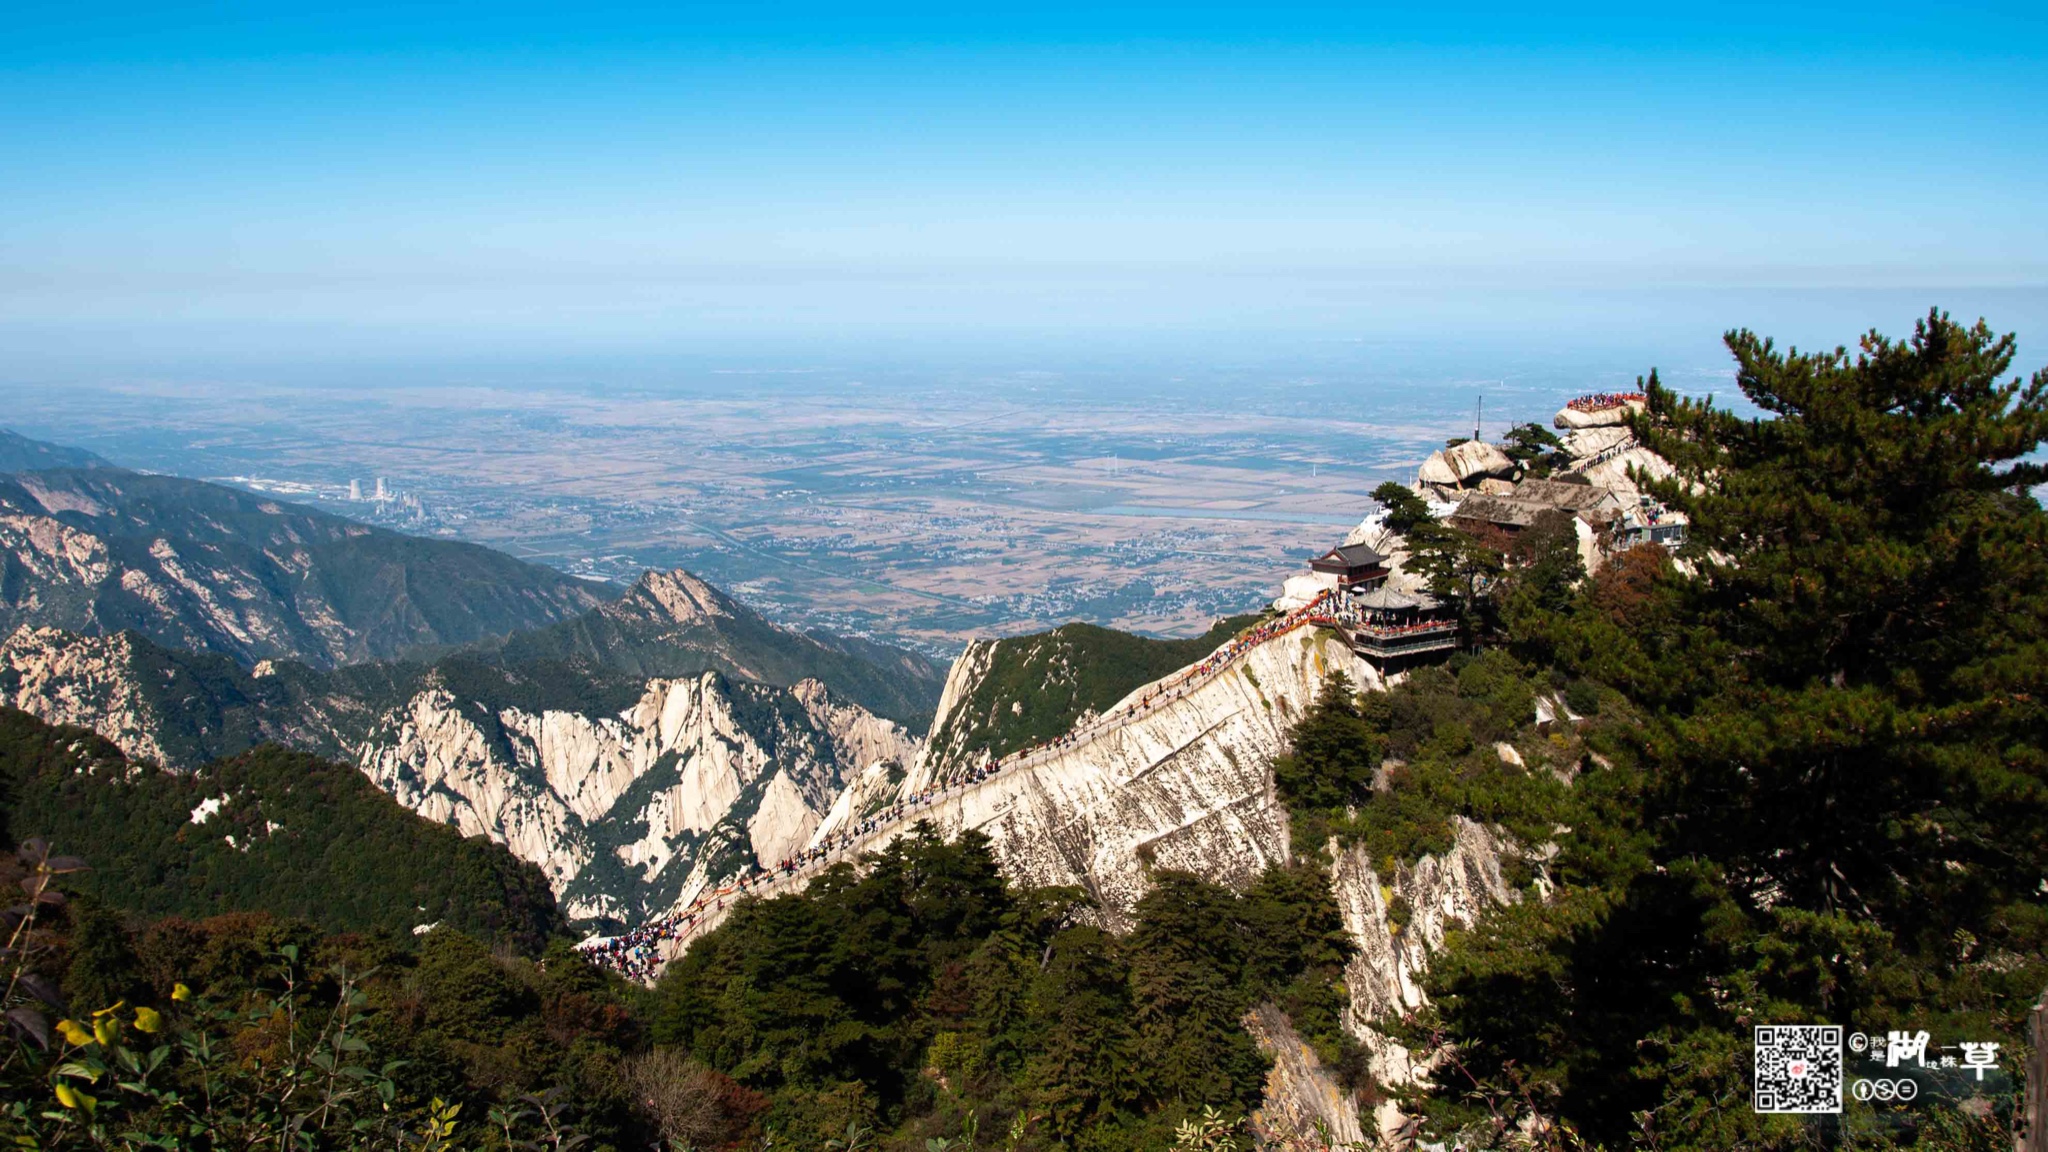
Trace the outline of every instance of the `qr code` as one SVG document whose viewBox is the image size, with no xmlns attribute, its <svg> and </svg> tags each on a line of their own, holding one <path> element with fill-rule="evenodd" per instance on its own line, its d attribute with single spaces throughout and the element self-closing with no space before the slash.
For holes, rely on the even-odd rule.
<svg viewBox="0 0 2048 1152">
<path fill-rule="evenodd" d="M 1756 1026 L 1754 1056 L 1754 1106 L 1757 1113 L 1841 1113 L 1843 1095 L 1843 1035 L 1841 1026 L 1802 1025 Z"/>
</svg>

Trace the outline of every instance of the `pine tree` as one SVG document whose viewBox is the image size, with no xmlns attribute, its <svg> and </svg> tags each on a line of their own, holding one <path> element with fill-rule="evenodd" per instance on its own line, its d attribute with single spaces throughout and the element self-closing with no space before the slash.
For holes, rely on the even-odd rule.
<svg viewBox="0 0 2048 1152">
<path fill-rule="evenodd" d="M 1681 565 L 1621 562 L 1583 586 L 1574 606 L 1518 617 L 1518 642 L 1554 654 L 1564 675 L 1604 680 L 1646 714 L 1596 733 L 1616 765 L 1581 777 L 1574 789 L 1581 810 L 1550 868 L 1558 888 L 1548 904 L 1506 911 L 1452 946 L 1431 973 L 1436 1018 L 1409 1038 L 1450 1042 L 1477 1083 L 1444 1083 L 1445 1097 L 1530 1100 L 1593 1139 L 1668 1147 L 1797 1146 L 1811 1137 L 1793 1121 L 1758 1118 L 1746 1108 L 1749 1027 L 1762 1023 L 1908 1021 L 1941 1033 L 2016 1041 L 2021 1017 L 2048 977 L 2048 753 L 2048 516 L 2026 490 L 2044 475 L 2028 458 L 2048 435 L 2048 373 L 2005 381 L 2015 342 L 1935 312 L 1904 342 L 1869 334 L 1858 352 L 1788 353 L 1747 331 L 1728 335 L 1743 394 L 1767 415 L 1753 419 L 1673 394 L 1652 374 L 1635 434 L 1677 468 L 1669 479 L 1639 481 L 1692 522 Z"/>
<path fill-rule="evenodd" d="M 1786 354 L 1748 331 L 1729 334 L 1743 394 L 1774 419 L 1745 420 L 1650 383 L 1650 413 L 1637 432 L 1679 471 L 1650 490 L 1692 520 L 1687 554 L 1701 567 L 1687 587 L 1690 611 L 1717 636 L 1711 697 L 1665 733 L 1657 754 L 1667 768 L 1662 800 L 1679 844 L 1714 852 L 1759 892 L 1815 910 L 1845 910 L 1945 935 L 1986 914 L 1990 902 L 2036 887 L 2048 857 L 2042 709 L 2048 669 L 2048 516 L 2020 490 L 2044 478 L 2041 465 L 2017 462 L 2048 437 L 2048 372 L 2000 383 L 2014 356 L 2014 338 L 1956 324 L 1937 311 L 1904 343 L 1869 334 L 1860 353 Z"/>
</svg>

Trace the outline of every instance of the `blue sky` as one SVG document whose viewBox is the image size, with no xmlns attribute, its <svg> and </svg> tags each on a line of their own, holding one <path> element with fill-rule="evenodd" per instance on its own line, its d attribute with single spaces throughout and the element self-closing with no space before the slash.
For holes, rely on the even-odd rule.
<svg viewBox="0 0 2048 1152">
<path fill-rule="evenodd" d="M 373 332 L 396 348 L 456 343 L 609 348 L 714 334 L 1348 326 L 1435 298 L 1484 314 L 1495 294 L 1771 289 L 1976 291 L 2048 285 L 2048 19 L 2041 6 L 1875 5 L 1749 4 L 1673 14 L 1650 5 L 1162 6 L 478 6 L 10 6 L 0 49 L 0 347 L 32 351 L 89 333 L 200 333 L 260 324 L 340 343 Z"/>
</svg>

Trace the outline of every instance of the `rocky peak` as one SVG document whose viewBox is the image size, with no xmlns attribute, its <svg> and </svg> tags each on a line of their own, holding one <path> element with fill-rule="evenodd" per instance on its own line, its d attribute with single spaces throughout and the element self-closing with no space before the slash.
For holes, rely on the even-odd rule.
<svg viewBox="0 0 2048 1152">
<path fill-rule="evenodd" d="M 615 607 L 625 615 L 683 625 L 702 623 L 717 617 L 731 618 L 735 615 L 733 602 L 721 592 L 683 568 L 665 572 L 650 570 L 643 575 L 633 588 Z"/>
</svg>

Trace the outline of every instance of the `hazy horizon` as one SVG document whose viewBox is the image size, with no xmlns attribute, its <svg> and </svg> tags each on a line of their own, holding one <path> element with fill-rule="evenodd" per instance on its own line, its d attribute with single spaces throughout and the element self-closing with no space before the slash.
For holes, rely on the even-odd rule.
<svg viewBox="0 0 2048 1152">
<path fill-rule="evenodd" d="M 825 326 L 767 321 L 710 331 L 573 333 L 542 315 L 511 332 L 487 323 L 429 325 L 399 322 L 255 319 L 46 321 L 0 320 L 0 384 L 253 381 L 366 388 L 464 383 L 508 387 L 537 383 L 619 389 L 739 386 L 748 375 L 788 384 L 809 375 L 937 382 L 1023 372 L 1145 389 L 1193 377 L 1255 379 L 1362 372 L 1459 380 L 1580 373 L 1590 380 L 1660 371 L 1669 379 L 1707 387 L 1731 370 L 1720 338 L 1730 328 L 1748 328 L 1805 351 L 1851 346 L 1868 330 L 1903 339 L 1931 306 L 2019 337 L 2019 367 L 2048 365 L 2048 287 L 1889 289 L 1629 289 L 1550 291 L 1357 292 L 1302 307 L 1198 311 L 1151 322 L 1053 324 L 1021 314 L 1010 326 L 895 322 Z"/>
<path fill-rule="evenodd" d="M 726 340 L 888 348 L 895 342 L 1281 334 L 1377 338 L 1414 329 L 1427 339 L 1586 327 L 1599 308 L 1695 343 L 1737 324 L 1780 329 L 1766 309 L 1698 307 L 1719 295 L 1792 300 L 1905 292 L 1913 306 L 1875 309 L 1892 329 L 1956 295 L 2048 286 L 2048 21 L 2037 6 L 1725 5 L 1697 13 L 1597 3 L 1544 8 L 1485 3 L 1445 7 L 1147 5 L 658 7 L 145 5 L 16 7 L 0 68 L 0 355 L 14 372 L 117 359 L 243 361 L 672 353 Z M 1849 340 L 1855 328 L 1789 319 L 1803 340 Z"/>
<path fill-rule="evenodd" d="M 1674 388 L 1739 404 L 1721 334 L 1744 327 L 1808 351 L 1909 333 L 1930 306 L 2019 335 L 2021 371 L 2048 364 L 2048 18 L 2039 6 L 1723 5 L 1697 12 L 1626 5 L 1412 5 L 648 6 L 167 4 L 17 8 L 0 56 L 0 419 L 133 466 L 230 481 L 416 531 L 483 542 L 584 575 L 623 579 L 642 566 L 695 565 L 786 618 L 955 648 L 964 636 L 1069 618 L 1182 633 L 1251 603 L 1448 437 L 1548 417 L 1571 395 L 1628 387 L 1653 368 Z M 348 480 L 385 475 L 403 501 L 349 501 Z"/>
</svg>

